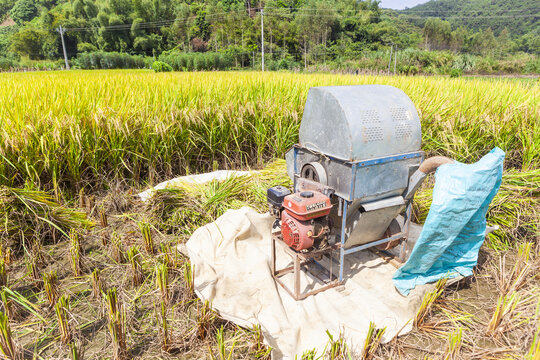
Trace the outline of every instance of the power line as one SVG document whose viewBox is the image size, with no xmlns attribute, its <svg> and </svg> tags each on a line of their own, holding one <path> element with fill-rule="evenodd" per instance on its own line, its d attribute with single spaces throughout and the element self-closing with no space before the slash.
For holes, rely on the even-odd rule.
<svg viewBox="0 0 540 360">
<path fill-rule="evenodd" d="M 465 11 L 468 12 L 505 12 L 503 13 L 511 12 L 516 11 L 514 12 L 533 11 L 540 11 L 540 8 L 533 8 L 529 9 L 506 9 L 508 10 L 502 9 L 482 9 Z M 395 12 L 408 14 L 423 13 L 421 14 L 430 13 L 436 13 L 438 14 L 446 12 L 448 11 L 443 10 L 415 10 L 411 11 L 405 10 L 394 10 Z M 386 9 L 389 10 L 391 9 Z"/>
<path fill-rule="evenodd" d="M 441 16 L 437 16 L 442 19 L 447 18 L 453 18 L 451 19 L 458 18 L 462 19 L 465 18 L 519 18 L 536 17 L 540 17 L 540 14 L 532 15 L 534 14 L 520 15 L 479 15 L 465 16 L 459 15 L 455 14 L 457 15 Z M 418 16 L 406 16 L 407 19 L 415 18 L 420 19 L 427 19 L 426 17 Z"/>
<path fill-rule="evenodd" d="M 149 29 L 169 25 L 186 23 L 195 20 L 199 15 L 193 15 L 188 18 L 182 19 L 175 19 L 147 22 L 136 23 L 136 29 Z M 65 31 L 75 32 L 92 31 L 104 30 L 111 31 L 122 31 L 129 30 L 133 27 L 134 23 L 123 24 L 95 27 L 84 27 L 64 28 Z M 454 17 L 475 19 L 482 18 L 520 18 L 539 17 L 540 14 L 499 15 L 480 15 L 464 16 L 456 14 L 457 15 L 441 16 L 439 18 L 456 18 Z M 333 17 L 343 15 L 342 14 L 335 14 L 301 14 L 302 16 L 321 17 Z M 235 12 L 221 12 L 223 13 L 208 14 L 205 18 L 216 18 L 227 19 L 221 16 L 233 13 Z M 270 16 L 291 16 L 296 14 L 283 14 L 267 12 L 265 15 Z M 406 19 L 426 19 L 426 17 L 418 16 L 410 16 L 405 13 Z M 269 8 L 270 10 L 277 9 L 291 9 L 289 8 Z M 298 8 L 305 10 L 321 10 L 319 9 L 308 9 Z M 243 13 L 245 10 L 241 10 Z"/>
<path fill-rule="evenodd" d="M 266 10 L 270 9 L 274 10 L 307 11 L 335 11 L 350 12 L 371 11 L 375 11 L 368 9 L 344 9 L 322 8 L 312 8 L 302 7 L 298 8 L 288 7 L 267 7 L 263 8 Z M 522 13 L 523 9 L 516 9 L 502 10 L 504 9 L 498 10 L 494 9 L 492 10 L 477 10 L 480 11 L 488 11 L 510 12 L 514 11 Z M 435 10 L 430 10 L 428 11 L 412 11 L 415 12 L 444 12 L 443 10 L 439 11 Z M 380 8 L 379 10 L 386 11 L 390 10 L 392 11 L 399 12 L 398 10 Z M 527 9 L 527 11 L 536 11 L 540 10 L 540 7 L 538 8 Z"/>
<path fill-rule="evenodd" d="M 533 8 L 531 9 L 481 9 L 475 10 L 473 11 L 480 12 L 505 12 L 503 13 L 510 12 L 522 12 L 526 10 L 527 11 L 540 11 L 540 8 Z M 410 9 L 408 10 L 394 10 L 395 12 L 408 13 L 438 13 L 445 12 L 445 10 L 417 10 L 409 11 Z M 385 9 L 388 10 L 392 10 L 390 9 Z"/>
<path fill-rule="evenodd" d="M 200 15 L 196 14 L 184 19 L 179 18 L 173 19 L 156 21 L 136 23 L 137 28 L 151 28 L 177 23 L 186 23 L 196 19 Z M 64 30 L 69 31 L 93 31 L 102 29 L 109 30 L 130 30 L 134 23 L 129 23 L 127 24 L 121 24 L 104 26 L 96 27 L 82 27 L 64 28 Z M 207 14 L 204 18 L 209 18 L 218 17 L 224 15 L 236 13 L 245 12 L 243 8 L 242 10 L 232 10 L 228 12 L 224 12 L 211 14 Z"/>
</svg>

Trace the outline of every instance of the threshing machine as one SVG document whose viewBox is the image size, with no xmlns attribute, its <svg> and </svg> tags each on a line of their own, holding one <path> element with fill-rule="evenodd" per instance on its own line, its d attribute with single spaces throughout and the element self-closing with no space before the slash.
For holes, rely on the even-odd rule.
<svg viewBox="0 0 540 360">
<path fill-rule="evenodd" d="M 413 103 L 404 92 L 392 86 L 378 85 L 316 87 L 309 90 L 299 133 L 299 143 L 286 153 L 287 171 L 293 182 L 293 191 L 281 186 L 268 189 L 267 198 L 271 214 L 276 217 L 272 233 L 272 256 L 273 276 L 295 299 L 299 300 L 342 283 L 344 278 L 344 260 L 347 255 L 375 247 L 383 251 L 399 245 L 399 260 L 404 260 L 411 215 L 411 205 L 414 194 L 426 176 L 440 165 L 453 160 L 442 157 L 434 157 L 424 161 L 424 154 L 421 150 L 421 130 L 420 119 Z M 325 269 L 324 286 L 307 292 L 301 292 L 299 271 L 309 269 L 312 264 Z M 277 243 L 282 244 L 293 259 L 293 265 L 283 269 L 276 269 L 275 248 Z M 292 291 L 282 280 L 283 275 L 294 273 Z M 322 266 L 322 257 L 330 261 L 330 266 Z M 333 264 L 339 266 L 333 275 Z"/>
</svg>

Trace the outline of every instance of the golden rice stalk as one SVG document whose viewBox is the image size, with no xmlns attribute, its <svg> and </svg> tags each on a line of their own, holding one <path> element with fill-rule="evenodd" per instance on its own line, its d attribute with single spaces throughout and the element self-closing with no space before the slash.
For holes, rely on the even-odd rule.
<svg viewBox="0 0 540 360">
<path fill-rule="evenodd" d="M 456 360 L 461 359 L 462 335 L 462 329 L 458 327 L 458 329 L 450 333 L 448 337 L 448 341 L 447 346 L 444 357 L 445 360 Z"/>
<path fill-rule="evenodd" d="M 0 288 L 6 286 L 8 286 L 8 275 L 6 265 L 6 263 L 4 259 L 0 259 Z"/>
<path fill-rule="evenodd" d="M 104 209 L 102 208 L 100 208 L 98 214 L 99 212 L 99 219 L 101 227 L 105 228 L 108 226 L 108 222 L 107 215 Z"/>
<path fill-rule="evenodd" d="M 90 215 L 93 213 L 95 204 L 95 196 L 93 195 L 91 195 L 87 197 L 85 201 L 86 201 L 86 213 Z"/>
<path fill-rule="evenodd" d="M 171 252 L 172 252 L 170 244 L 162 243 L 160 245 L 160 261 L 165 264 L 170 268 L 174 268 L 173 260 L 171 256 Z"/>
<path fill-rule="evenodd" d="M 59 330 L 60 328 L 61 342 L 64 344 L 68 344 L 72 340 L 73 336 L 71 328 L 69 322 L 69 316 L 70 304 L 69 297 L 63 294 L 58 300 L 55 306 L 55 310 L 58 322 Z"/>
<path fill-rule="evenodd" d="M 2 259 L 4 261 L 5 265 L 9 266 L 11 263 L 12 255 L 12 251 L 10 247 L 7 247 L 5 250 L 4 247 L 0 245 L 0 259 Z"/>
<path fill-rule="evenodd" d="M 32 282 L 33 282 L 34 286 L 39 287 L 37 288 L 41 287 L 42 283 L 41 282 L 41 278 L 39 274 L 39 270 L 38 265 L 35 258 L 31 257 L 30 261 L 26 263 L 27 269 Z"/>
<path fill-rule="evenodd" d="M 123 248 L 122 240 L 120 236 L 120 235 L 115 232 L 111 235 L 111 240 L 109 248 L 110 256 L 111 254 L 112 259 L 118 263 L 124 263 L 125 261 L 125 256 Z"/>
<path fill-rule="evenodd" d="M 502 295 L 511 293 L 521 289 L 531 277 L 530 274 L 535 269 L 531 259 L 532 242 L 527 242 L 520 245 L 519 244 L 517 257 L 511 270 L 508 274 L 505 271 L 506 263 L 505 265 L 506 256 L 501 258 L 497 277 L 499 289 Z"/>
<path fill-rule="evenodd" d="M 82 186 L 79 192 L 79 208 L 84 209 L 86 208 L 86 199 L 84 186 L 83 188 Z"/>
<path fill-rule="evenodd" d="M 193 267 L 189 261 L 185 261 L 183 269 L 183 274 L 185 286 L 186 288 L 186 292 L 188 299 L 193 299 L 195 295 L 195 291 L 194 278 L 193 274 L 194 270 Z"/>
<path fill-rule="evenodd" d="M 441 296 L 443 291 L 446 284 L 447 278 L 444 278 L 439 280 L 436 284 L 434 291 L 425 294 L 420 307 L 416 315 L 413 323 L 415 327 L 420 328 L 423 324 L 428 315 L 431 313 L 432 307 L 436 300 Z"/>
<path fill-rule="evenodd" d="M 51 272 L 43 274 L 43 278 L 44 290 L 50 307 L 54 306 L 59 296 L 59 283 L 56 270 Z"/>
<path fill-rule="evenodd" d="M 368 333 L 365 340 L 362 355 L 362 360 L 368 360 L 372 359 L 376 351 L 382 340 L 382 337 L 386 329 L 387 328 L 380 329 L 376 329 L 375 323 L 370 322 Z"/>
<path fill-rule="evenodd" d="M 0 350 L 4 356 L 8 359 L 12 360 L 16 360 L 20 359 L 20 354 L 17 346 L 14 341 L 8 317 L 2 312 L 0 312 Z"/>
<path fill-rule="evenodd" d="M 37 242 L 43 241 L 48 238 L 55 240 L 57 235 L 61 234 L 68 237 L 64 229 L 87 228 L 91 228 L 94 224 L 88 220 L 85 214 L 79 211 L 64 206 L 54 201 L 53 197 L 49 194 L 42 191 L 25 188 L 13 188 L 4 186 L 0 186 L 0 218 L 3 225 L 0 235 L 3 239 L 9 239 L 10 243 L 17 248 L 24 244 L 27 239 L 32 239 Z"/>
<path fill-rule="evenodd" d="M 160 307 L 158 311 L 157 310 L 158 315 L 157 317 L 158 319 L 160 336 L 161 340 L 161 346 L 163 351 L 167 352 L 171 350 L 171 337 L 170 330 L 167 318 L 167 306 L 163 299 L 160 303 Z"/>
<path fill-rule="evenodd" d="M 102 245 L 105 247 L 109 244 L 109 234 L 105 233 L 102 233 L 100 237 Z"/>
<path fill-rule="evenodd" d="M 505 318 L 510 316 L 510 314 L 514 312 L 521 297 L 515 292 L 507 295 L 501 294 L 497 301 L 497 305 L 495 311 L 490 320 L 488 324 L 486 332 L 488 335 L 495 336 L 499 331 L 499 327 Z"/>
<path fill-rule="evenodd" d="M 31 246 L 31 250 L 30 252 L 32 257 L 37 266 L 44 263 L 43 248 L 41 242 L 37 240 L 33 240 Z"/>
<path fill-rule="evenodd" d="M 112 288 L 107 291 L 105 296 L 108 312 L 108 326 L 113 345 L 113 358 L 116 360 L 128 360 L 128 355 L 125 336 L 126 334 L 125 323 L 125 313 L 122 305 L 118 298 L 117 290 L 116 288 Z"/>
<path fill-rule="evenodd" d="M 99 269 L 95 268 L 91 275 L 92 293 L 94 298 L 100 298 L 103 291 L 103 284 L 101 278 L 101 273 Z"/>
<path fill-rule="evenodd" d="M 70 236 L 71 245 L 70 252 L 70 257 L 73 274 L 76 276 L 81 276 L 82 266 L 82 255 L 79 237 L 78 233 L 74 231 L 70 231 Z"/>
<path fill-rule="evenodd" d="M 196 326 L 196 334 L 197 338 L 201 340 L 205 340 L 209 334 L 213 323 L 216 318 L 216 313 L 212 310 L 208 301 L 207 300 L 203 303 L 197 301 Z"/>
<path fill-rule="evenodd" d="M 166 304 L 170 303 L 169 302 L 169 281 L 168 268 L 166 264 L 158 264 L 156 268 L 156 284 L 158 289 L 159 289 L 162 301 Z"/>
<path fill-rule="evenodd" d="M 132 283 L 134 287 L 136 287 L 142 284 L 144 280 L 144 275 L 142 266 L 141 261 L 142 257 L 137 246 L 132 246 L 127 252 L 128 259 L 131 265 L 132 277 Z"/>
<path fill-rule="evenodd" d="M 150 224 L 143 222 L 139 222 L 138 225 L 142 234 L 143 242 L 145 250 L 148 254 L 154 254 L 155 250 L 154 243 L 152 238 L 152 234 L 150 226 Z"/>
</svg>

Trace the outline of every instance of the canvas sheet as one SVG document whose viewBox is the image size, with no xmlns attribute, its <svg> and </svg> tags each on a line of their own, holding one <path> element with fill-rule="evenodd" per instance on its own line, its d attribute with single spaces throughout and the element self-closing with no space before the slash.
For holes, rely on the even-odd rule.
<svg viewBox="0 0 540 360">
<path fill-rule="evenodd" d="M 201 299 L 209 301 L 222 317 L 244 327 L 260 326 L 267 344 L 273 348 L 273 359 L 298 359 L 304 351 L 316 348 L 320 355 L 329 340 L 326 329 L 336 338 L 342 333 L 354 354 L 361 351 L 370 322 L 374 322 L 377 328 L 386 328 L 383 341 L 389 341 L 398 334 L 403 335 L 412 329 L 412 321 L 420 305 L 424 294 L 433 289 L 433 285 L 418 286 L 406 297 L 399 294 L 393 285 L 392 278 L 396 268 L 368 250 L 346 256 L 345 281 L 343 286 L 322 292 L 301 301 L 296 301 L 274 281 L 271 272 L 271 227 L 274 219 L 267 214 L 260 214 L 250 208 L 228 211 L 214 222 L 196 230 L 185 246 L 193 266 L 196 292 Z M 277 266 L 282 269 L 291 263 L 291 259 L 281 247 L 277 245 Z M 314 279 L 303 273 L 301 282 L 304 289 L 316 285 Z M 418 237 L 421 227 L 413 224 L 410 235 L 413 239 Z"/>
</svg>

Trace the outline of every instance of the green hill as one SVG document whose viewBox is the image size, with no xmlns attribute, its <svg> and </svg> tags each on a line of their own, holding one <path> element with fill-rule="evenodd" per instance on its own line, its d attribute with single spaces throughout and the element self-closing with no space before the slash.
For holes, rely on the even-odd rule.
<svg viewBox="0 0 540 360">
<path fill-rule="evenodd" d="M 465 26 L 475 30 L 491 28 L 495 34 L 499 34 L 506 26 L 513 36 L 523 35 L 529 33 L 534 33 L 538 34 L 540 30 L 539 19 L 540 21 L 540 2 L 537 0 L 521 0 L 517 1 L 499 0 L 432 0 L 426 3 L 421 4 L 409 9 L 402 10 L 400 13 L 410 15 L 413 21 L 422 25 L 424 18 L 431 17 L 438 17 L 442 19 L 450 21 L 453 27 Z"/>
</svg>

